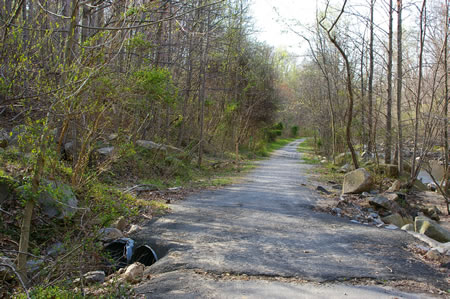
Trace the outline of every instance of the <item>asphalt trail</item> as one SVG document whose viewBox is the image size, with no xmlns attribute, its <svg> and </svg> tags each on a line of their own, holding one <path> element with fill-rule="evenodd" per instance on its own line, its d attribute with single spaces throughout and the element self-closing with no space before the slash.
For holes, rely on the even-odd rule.
<svg viewBox="0 0 450 299">
<path fill-rule="evenodd" d="M 136 237 L 139 242 L 151 244 L 162 257 L 152 268 L 153 278 L 136 288 L 137 293 L 149 298 L 296 298 L 340 298 L 388 298 L 399 297 L 416 298 L 415 295 L 400 293 L 388 288 L 344 285 L 340 282 L 350 279 L 399 280 L 410 280 L 430 283 L 440 288 L 448 288 L 443 277 L 428 266 L 415 259 L 406 249 L 407 244 L 418 241 L 403 231 L 394 231 L 351 223 L 347 220 L 311 210 L 315 201 L 321 200 L 320 196 L 309 187 L 306 171 L 311 166 L 300 163 L 300 154 L 296 150 L 301 139 L 273 153 L 270 159 L 265 160 L 240 183 L 218 190 L 201 192 L 171 205 L 172 213 L 149 223 Z M 219 279 L 228 274 L 235 279 Z M 273 280 L 288 278 L 289 282 Z M 200 274 L 204 272 L 211 273 L 211 276 Z"/>
</svg>

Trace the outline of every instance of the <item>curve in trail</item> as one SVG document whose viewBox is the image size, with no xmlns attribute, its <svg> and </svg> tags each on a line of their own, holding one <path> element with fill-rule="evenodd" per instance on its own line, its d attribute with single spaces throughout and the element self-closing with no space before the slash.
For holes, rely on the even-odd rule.
<svg viewBox="0 0 450 299">
<path fill-rule="evenodd" d="M 152 268 L 152 273 L 159 274 L 194 269 L 217 274 L 230 273 L 240 275 L 278 277 L 294 277 L 310 281 L 333 281 L 354 278 L 368 278 L 382 280 L 411 280 L 431 283 L 439 287 L 445 287 L 445 280 L 435 270 L 415 259 L 406 249 L 407 245 L 415 240 L 402 230 L 395 231 L 351 223 L 347 220 L 311 210 L 314 202 L 321 199 L 317 193 L 308 188 L 306 170 L 311 166 L 300 163 L 301 154 L 296 151 L 298 144 L 303 140 L 298 140 L 274 153 L 270 159 L 262 161 L 259 166 L 248 175 L 242 183 L 231 185 L 219 190 L 199 192 L 171 206 L 173 213 L 150 222 L 138 235 L 138 241 L 152 244 L 160 254 L 165 254 Z"/>
</svg>

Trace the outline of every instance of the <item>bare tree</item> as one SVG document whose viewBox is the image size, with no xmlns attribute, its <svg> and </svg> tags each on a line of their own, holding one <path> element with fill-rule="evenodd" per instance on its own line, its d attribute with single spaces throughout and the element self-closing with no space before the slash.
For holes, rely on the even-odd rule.
<svg viewBox="0 0 450 299">
<path fill-rule="evenodd" d="M 347 123 L 346 128 L 346 139 L 347 145 L 351 153 L 352 158 L 355 169 L 359 169 L 359 165 L 355 150 L 354 149 L 351 138 L 351 130 L 353 115 L 354 96 L 353 92 L 352 81 L 352 75 L 351 66 L 347 55 L 336 39 L 336 35 L 333 31 L 344 12 L 345 7 L 347 3 L 347 0 L 345 0 L 341 9 L 336 19 L 334 20 L 328 29 L 323 23 L 327 16 L 327 12 L 329 5 L 328 1 L 323 18 L 319 22 L 320 27 L 325 30 L 327 34 L 329 39 L 338 50 L 344 60 L 345 64 L 346 72 L 346 83 L 348 95 Z"/>
</svg>

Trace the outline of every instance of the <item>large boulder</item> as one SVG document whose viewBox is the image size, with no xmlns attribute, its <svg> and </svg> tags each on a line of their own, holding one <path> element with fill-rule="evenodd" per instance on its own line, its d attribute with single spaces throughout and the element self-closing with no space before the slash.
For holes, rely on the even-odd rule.
<svg viewBox="0 0 450 299">
<path fill-rule="evenodd" d="M 41 184 L 47 185 L 47 190 L 41 193 L 38 199 L 38 202 L 44 214 L 51 218 L 57 217 L 56 218 L 60 219 L 73 216 L 78 206 L 78 201 L 70 186 L 66 184 L 59 182 L 54 181 L 44 180 Z"/>
<path fill-rule="evenodd" d="M 425 216 L 419 216 L 415 218 L 415 224 L 414 222 L 416 232 L 423 234 L 435 240 L 443 243 L 450 242 L 450 232 L 443 228 L 437 223 L 429 218 Z"/>
<path fill-rule="evenodd" d="M 40 184 L 41 190 L 42 190 L 37 200 L 38 205 L 40 208 L 42 213 L 50 218 L 62 219 L 67 217 L 71 218 L 76 211 L 78 207 L 78 200 L 69 185 L 59 182 L 43 179 Z M 27 199 L 29 196 L 26 191 L 24 186 L 21 186 L 16 189 L 22 194 L 23 197 Z"/>
<path fill-rule="evenodd" d="M 382 221 L 387 224 L 391 224 L 395 225 L 400 228 L 401 228 L 408 224 L 412 224 L 412 221 L 409 219 L 405 217 L 402 217 L 400 214 L 396 213 L 395 213 L 388 216 L 384 217 L 381 218 Z"/>
<path fill-rule="evenodd" d="M 180 149 L 169 145 L 159 144 L 152 141 L 144 140 L 139 140 L 135 143 L 139 146 L 143 147 L 147 149 L 152 149 L 165 151 L 170 150 L 177 152 L 182 152 L 182 150 Z"/>
<path fill-rule="evenodd" d="M 378 209 L 380 209 L 391 210 L 392 206 L 392 202 L 386 197 L 381 195 L 376 196 L 376 197 L 369 199 L 369 204 L 373 206 Z"/>
<path fill-rule="evenodd" d="M 352 193 L 360 193 L 366 191 L 370 191 L 373 187 L 373 179 L 369 172 L 362 168 L 360 168 L 350 172 L 344 176 L 343 189 L 342 194 Z"/>
</svg>

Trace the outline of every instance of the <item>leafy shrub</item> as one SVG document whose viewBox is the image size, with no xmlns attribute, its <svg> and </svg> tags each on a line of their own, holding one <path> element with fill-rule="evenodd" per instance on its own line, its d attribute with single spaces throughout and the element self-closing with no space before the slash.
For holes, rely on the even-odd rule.
<svg viewBox="0 0 450 299">
<path fill-rule="evenodd" d="M 293 137 L 297 137 L 298 135 L 299 127 L 296 125 L 295 125 L 291 127 L 291 136 Z"/>
</svg>

